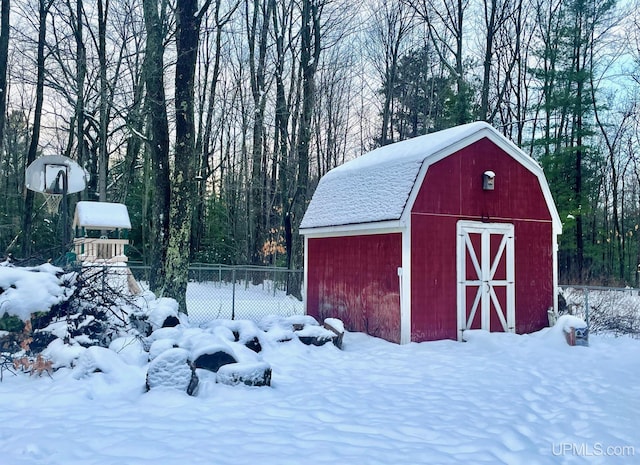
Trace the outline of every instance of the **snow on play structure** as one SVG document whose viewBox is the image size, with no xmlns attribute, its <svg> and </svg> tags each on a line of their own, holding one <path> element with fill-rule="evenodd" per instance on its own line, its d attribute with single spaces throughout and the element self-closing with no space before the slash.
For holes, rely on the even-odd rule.
<svg viewBox="0 0 640 465">
<path fill-rule="evenodd" d="M 84 201 L 79 201 L 76 206 L 73 223 L 76 234 L 74 241 L 74 250 L 77 260 L 84 265 L 122 265 L 114 274 L 116 279 L 126 281 L 126 285 L 131 294 L 138 294 L 142 291 L 126 264 L 128 258 L 125 252 L 125 248 L 129 243 L 128 239 L 123 237 L 131 227 L 131 223 L 126 205 L 119 203 Z"/>
<path fill-rule="evenodd" d="M 98 260 L 105 260 L 111 262 L 126 262 L 125 247 L 128 243 L 127 239 L 123 238 L 124 232 L 131 229 L 131 223 L 126 205 L 118 203 L 81 201 L 77 203 L 73 222 L 73 226 L 76 231 L 76 236 L 74 243 L 75 252 L 78 260 L 82 262 L 94 262 Z"/>
</svg>

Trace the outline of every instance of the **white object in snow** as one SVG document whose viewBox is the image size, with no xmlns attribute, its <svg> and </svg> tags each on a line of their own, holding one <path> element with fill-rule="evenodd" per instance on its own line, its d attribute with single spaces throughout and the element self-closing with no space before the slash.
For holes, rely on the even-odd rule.
<svg viewBox="0 0 640 465">
<path fill-rule="evenodd" d="M 25 186 L 30 190 L 41 193 L 53 193 L 62 194 L 64 189 L 68 193 L 75 193 L 84 190 L 90 174 L 74 161 L 67 157 L 60 155 L 49 155 L 40 157 L 35 160 L 26 168 L 25 175 Z"/>
<path fill-rule="evenodd" d="M 124 249 L 129 240 L 120 238 L 119 233 L 117 238 L 98 237 L 87 237 L 86 230 L 115 231 L 131 229 L 131 223 L 126 205 L 120 203 L 81 201 L 77 203 L 73 222 L 73 226 L 81 237 L 75 237 L 74 242 L 75 252 L 79 261 L 94 262 L 99 259 L 115 262 L 126 262 L 127 258 Z M 137 288 L 138 293 L 140 289 L 134 279 L 130 287 Z"/>
<path fill-rule="evenodd" d="M 102 230 L 131 229 L 131 223 L 126 205 L 118 203 L 87 201 L 81 201 L 77 203 L 74 217 L 73 226 L 88 229 Z"/>
</svg>

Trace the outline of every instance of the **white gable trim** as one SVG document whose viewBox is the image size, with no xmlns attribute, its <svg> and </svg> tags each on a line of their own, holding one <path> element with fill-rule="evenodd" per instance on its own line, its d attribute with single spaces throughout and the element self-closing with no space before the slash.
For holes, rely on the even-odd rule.
<svg viewBox="0 0 640 465">
<path fill-rule="evenodd" d="M 303 296 L 305 315 L 309 314 L 308 313 L 308 276 L 309 272 L 308 261 L 308 237 L 304 237 L 304 246 L 303 269 Z"/>
<path fill-rule="evenodd" d="M 542 169 L 538 163 L 526 154 L 514 144 L 490 126 L 486 126 L 470 135 L 455 142 L 440 151 L 433 154 L 425 159 L 414 184 L 408 200 L 401 217 L 401 222 L 409 222 L 411 213 L 416 199 L 426 176 L 427 171 L 431 165 L 464 148 L 486 137 L 511 156 L 529 171 L 536 176 L 542 191 L 546 204 L 551 216 L 554 236 L 562 233 L 562 224 L 547 182 Z"/>
<path fill-rule="evenodd" d="M 367 235 L 397 233 L 402 233 L 405 229 L 405 224 L 398 220 L 370 223 L 364 223 L 324 227 L 318 228 L 312 228 L 300 229 L 299 233 L 308 238 L 333 237 Z"/>
<path fill-rule="evenodd" d="M 402 266 L 399 271 L 400 276 L 400 344 L 406 344 L 411 342 L 412 310 L 412 302 L 411 287 L 412 279 L 411 256 L 411 229 L 410 223 L 402 234 Z"/>
</svg>

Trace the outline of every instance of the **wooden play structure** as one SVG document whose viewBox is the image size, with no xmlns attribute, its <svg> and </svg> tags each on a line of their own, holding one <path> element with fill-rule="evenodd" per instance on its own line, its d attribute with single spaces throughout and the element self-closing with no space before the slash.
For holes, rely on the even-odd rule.
<svg viewBox="0 0 640 465">
<path fill-rule="evenodd" d="M 126 205 L 118 203 L 83 201 L 77 202 L 73 223 L 73 227 L 75 231 L 74 246 L 74 251 L 79 262 L 107 262 L 114 263 L 127 262 L 125 247 L 130 243 L 126 236 L 131 227 L 128 211 Z"/>
</svg>

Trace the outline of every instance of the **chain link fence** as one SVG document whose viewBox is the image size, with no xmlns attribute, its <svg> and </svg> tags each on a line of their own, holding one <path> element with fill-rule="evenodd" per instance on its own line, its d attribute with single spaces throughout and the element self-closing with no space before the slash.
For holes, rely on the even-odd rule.
<svg viewBox="0 0 640 465">
<path fill-rule="evenodd" d="M 271 267 L 214 265 L 197 263 L 190 265 L 186 298 L 189 317 L 194 324 L 201 324 L 217 319 L 246 319 L 257 321 L 269 315 L 290 316 L 304 313 L 303 302 L 291 294 L 300 295 L 303 279 L 303 271 Z M 559 313 L 578 316 L 588 323 L 590 334 L 605 333 L 640 337 L 640 289 L 574 285 L 560 285 Z M 148 289 L 149 267 L 130 261 L 128 266 L 110 266 L 110 272 L 121 286 L 131 286 L 127 276 L 130 271 L 138 285 L 144 290 Z"/>
<path fill-rule="evenodd" d="M 291 294 L 300 295 L 303 277 L 303 271 L 273 267 L 214 265 L 197 263 L 190 265 L 186 298 L 187 310 L 191 323 L 200 324 L 216 319 L 247 319 L 257 321 L 268 315 L 290 316 L 304 313 L 303 302 Z M 129 262 L 128 267 L 143 289 L 148 289 L 149 267 Z"/>
<path fill-rule="evenodd" d="M 630 335 L 636 338 L 640 337 L 640 289 L 634 288 L 617 288 L 594 286 L 560 285 L 559 313 L 575 315 L 585 320 L 589 328 L 590 333 L 608 333 L 618 335 Z"/>
</svg>

